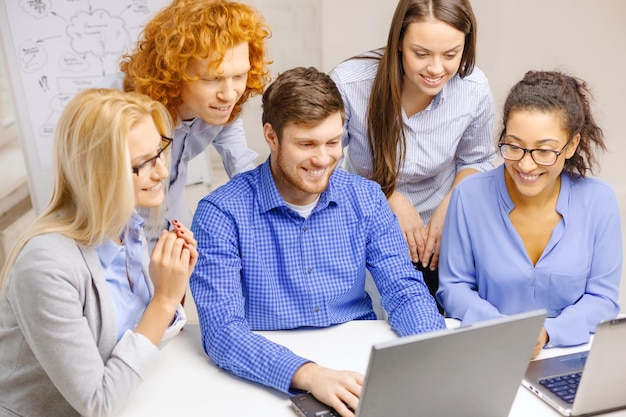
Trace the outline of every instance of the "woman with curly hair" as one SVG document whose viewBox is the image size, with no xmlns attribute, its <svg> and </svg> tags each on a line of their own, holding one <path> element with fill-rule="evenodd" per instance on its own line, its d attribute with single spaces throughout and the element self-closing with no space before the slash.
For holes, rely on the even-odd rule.
<svg viewBox="0 0 626 417">
<path fill-rule="evenodd" d="M 537 340 L 534 357 L 544 348 L 580 345 L 588 342 L 598 323 L 616 317 L 619 311 L 617 302 L 622 266 L 622 244 L 619 206 L 614 192 L 608 184 L 586 176 L 595 167 L 599 152 L 605 149 L 604 133 L 594 120 L 590 106 L 591 94 L 584 80 L 555 71 L 530 71 L 511 90 L 504 105 L 498 148 L 505 162 L 493 171 L 473 175 L 454 189 L 449 206 L 442 241 L 438 298 L 448 314 L 467 324 L 536 309 L 546 309 L 549 315 Z"/>
<path fill-rule="evenodd" d="M 254 168 L 258 154 L 248 148 L 240 114 L 244 103 L 251 97 L 262 93 L 269 78 L 268 62 L 265 57 L 265 41 L 270 35 L 270 30 L 259 13 L 248 5 L 226 0 L 175 0 L 172 4 L 160 11 L 146 25 L 134 51 L 124 56 L 120 67 L 123 74 L 116 75 L 117 79 L 106 86 L 146 94 L 166 107 L 177 124 L 173 138 L 168 205 L 164 218 L 157 229 L 169 228 L 172 218 L 186 223 L 191 221 L 191 215 L 184 198 L 188 162 L 212 143 L 221 157 L 228 177 Z"/>
</svg>

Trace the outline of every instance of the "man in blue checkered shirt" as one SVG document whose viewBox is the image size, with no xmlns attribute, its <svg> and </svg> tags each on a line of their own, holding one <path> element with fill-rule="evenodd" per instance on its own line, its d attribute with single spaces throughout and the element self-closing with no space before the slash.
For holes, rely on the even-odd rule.
<svg viewBox="0 0 626 417">
<path fill-rule="evenodd" d="M 198 242 L 199 258 L 189 284 L 198 310 L 204 350 L 217 365 L 241 377 L 287 392 L 306 390 L 344 416 L 353 415 L 348 407 L 356 409 L 363 379 L 360 373 L 333 370 L 314 363 L 252 331 L 328 326 L 352 320 L 376 319 L 370 298 L 365 290 L 366 268 L 370 271 L 379 291 L 392 328 L 401 336 L 445 328 L 445 323 L 419 272 L 413 267 L 401 229 L 378 184 L 359 176 L 335 169 L 342 156 L 342 139 L 345 114 L 343 101 L 334 83 L 327 75 L 312 68 L 296 68 L 280 74 L 263 95 L 263 129 L 270 151 L 269 159 L 255 169 L 239 175 L 201 200 L 195 213 L 192 230 Z"/>
</svg>

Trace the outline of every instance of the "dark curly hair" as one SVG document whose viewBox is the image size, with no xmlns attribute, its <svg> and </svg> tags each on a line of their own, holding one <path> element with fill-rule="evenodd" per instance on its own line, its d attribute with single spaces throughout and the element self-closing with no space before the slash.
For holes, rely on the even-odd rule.
<svg viewBox="0 0 626 417">
<path fill-rule="evenodd" d="M 598 165 L 592 147 L 605 151 L 606 147 L 602 130 L 596 123 L 591 113 L 590 102 L 592 95 L 586 83 L 581 79 L 556 71 L 530 71 L 525 74 L 524 78 L 512 87 L 505 102 L 503 112 L 503 125 L 500 135 L 501 142 L 506 134 L 506 125 L 511 113 L 520 110 L 537 110 L 543 112 L 555 112 L 560 116 L 563 130 L 567 132 L 570 138 L 580 133 L 580 141 L 574 155 L 565 161 L 563 171 L 575 175 L 585 176 L 587 172 L 593 173 L 593 169 Z"/>
</svg>

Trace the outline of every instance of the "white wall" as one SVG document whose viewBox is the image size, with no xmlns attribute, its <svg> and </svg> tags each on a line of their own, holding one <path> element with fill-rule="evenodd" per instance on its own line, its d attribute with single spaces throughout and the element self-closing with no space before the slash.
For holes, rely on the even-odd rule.
<svg viewBox="0 0 626 417">
<path fill-rule="evenodd" d="M 320 68 L 322 43 L 320 41 L 320 6 L 318 0 L 247 0 L 250 4 L 254 5 L 264 16 L 272 31 L 272 36 L 268 42 L 268 49 L 269 57 L 273 63 L 269 66 L 273 80 L 279 72 L 298 66 L 312 66 Z M 262 135 L 261 114 L 261 97 L 257 96 L 245 103 L 243 121 L 250 147 L 259 153 L 259 162 L 264 161 L 270 153 Z M 217 164 L 222 164 L 214 152 L 213 161 Z"/>
<path fill-rule="evenodd" d="M 321 0 L 322 15 L 320 36 L 322 44 L 322 55 L 320 69 L 328 72 L 335 66 L 344 60 L 365 51 L 381 47 L 386 44 L 391 20 L 395 8 L 396 2 L 392 0 L 367 0 L 363 1 L 353 0 Z"/>
<path fill-rule="evenodd" d="M 598 121 L 605 131 L 609 149 L 602 161 L 599 176 L 609 181 L 620 190 L 626 183 L 626 179 L 619 168 L 626 145 L 621 139 L 623 129 L 621 119 L 624 111 L 623 98 L 626 93 L 626 78 L 619 73 L 626 67 L 626 59 L 622 44 L 626 37 L 626 3 L 622 0 L 526 0 L 522 2 L 482 0 L 472 0 L 479 24 L 479 55 L 478 62 L 488 75 L 496 103 L 496 109 L 500 108 L 508 90 L 528 69 L 559 69 L 576 75 L 587 81 L 593 91 L 596 100 L 593 104 Z"/>
</svg>

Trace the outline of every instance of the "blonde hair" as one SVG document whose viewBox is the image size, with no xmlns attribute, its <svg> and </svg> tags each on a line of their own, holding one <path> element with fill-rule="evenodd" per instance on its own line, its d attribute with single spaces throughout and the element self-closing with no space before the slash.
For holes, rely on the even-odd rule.
<svg viewBox="0 0 626 417">
<path fill-rule="evenodd" d="M 124 55 L 119 69 L 125 73 L 124 90 L 144 93 L 165 105 L 175 121 L 179 121 L 177 110 L 182 103 L 181 92 L 182 82 L 199 79 L 188 75 L 186 71 L 190 64 L 198 60 L 209 58 L 210 54 L 216 54 L 217 59 L 210 64 L 210 68 L 217 69 L 221 63 L 228 49 L 232 48 L 243 42 L 248 43 L 250 64 L 245 91 L 234 107 L 228 122 L 233 120 L 240 114 L 243 104 L 252 96 L 262 94 L 265 86 L 269 79 L 269 72 L 265 41 L 271 34 L 270 28 L 265 24 L 263 16 L 248 4 L 223 0 L 174 0 L 170 5 L 159 12 L 147 23 L 133 52 Z"/>
<path fill-rule="evenodd" d="M 0 290 L 19 253 L 27 242 L 36 236 L 48 233 L 60 233 L 84 245 L 97 245 L 105 240 L 118 237 L 126 226 L 135 208 L 135 198 L 130 157 L 127 141 L 129 131 L 146 117 L 151 117 L 162 136 L 170 136 L 173 129 L 171 118 L 163 105 L 141 94 L 104 89 L 88 89 L 77 94 L 66 106 L 56 127 L 54 138 L 54 174 L 53 193 L 46 207 L 33 223 L 17 240 L 0 274 Z"/>
</svg>

